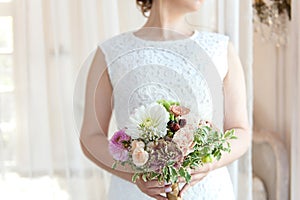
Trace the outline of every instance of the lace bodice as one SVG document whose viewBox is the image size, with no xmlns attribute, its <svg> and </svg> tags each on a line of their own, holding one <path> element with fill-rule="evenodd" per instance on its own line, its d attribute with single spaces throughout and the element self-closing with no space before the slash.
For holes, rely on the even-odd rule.
<svg viewBox="0 0 300 200">
<path fill-rule="evenodd" d="M 175 100 L 190 108 L 193 114 L 198 118 L 212 121 L 222 129 L 222 118 L 223 108 L 222 81 L 227 71 L 227 49 L 228 37 L 220 34 L 195 31 L 192 36 L 184 39 L 169 41 L 151 41 L 142 39 L 138 37 L 132 32 L 128 32 L 115 37 L 99 45 L 105 56 L 112 85 L 114 89 L 114 110 L 118 128 L 124 128 L 131 113 L 138 107 L 144 104 L 148 104 L 160 99 Z"/>
<path fill-rule="evenodd" d="M 105 57 L 111 82 L 113 87 L 114 105 L 114 114 L 118 128 L 124 128 L 130 115 L 138 106 L 151 103 L 157 100 L 162 99 L 175 100 L 190 108 L 192 113 L 199 119 L 203 119 L 210 120 L 221 129 L 223 128 L 223 80 L 227 72 L 227 53 L 228 37 L 220 34 L 195 31 L 191 37 L 183 39 L 170 41 L 150 41 L 139 38 L 132 32 L 125 33 L 117 36 L 99 45 Z M 231 181 L 226 167 L 213 171 L 200 182 L 188 190 L 184 196 L 184 200 L 233 200 L 234 196 Z M 127 199 L 140 200 L 148 200 L 152 199 L 141 192 L 136 186 L 112 175 L 111 186 L 108 196 L 108 200 L 123 200 Z"/>
</svg>

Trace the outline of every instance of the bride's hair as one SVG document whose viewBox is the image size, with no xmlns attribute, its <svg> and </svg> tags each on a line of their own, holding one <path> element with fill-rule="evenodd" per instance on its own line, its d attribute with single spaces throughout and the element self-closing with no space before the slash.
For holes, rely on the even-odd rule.
<svg viewBox="0 0 300 200">
<path fill-rule="evenodd" d="M 151 10 L 152 5 L 152 1 L 154 0 L 136 0 L 137 5 L 139 6 L 144 16 L 146 17 L 146 13 Z"/>
</svg>

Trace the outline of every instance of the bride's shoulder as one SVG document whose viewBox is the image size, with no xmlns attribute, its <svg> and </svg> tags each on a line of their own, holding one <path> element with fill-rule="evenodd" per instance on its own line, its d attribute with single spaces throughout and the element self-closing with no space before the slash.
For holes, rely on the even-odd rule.
<svg viewBox="0 0 300 200">
<path fill-rule="evenodd" d="M 195 40 L 211 57 L 218 56 L 226 53 L 228 48 L 229 41 L 229 37 L 226 35 L 220 33 L 205 31 L 199 31 L 199 32 Z"/>
<path fill-rule="evenodd" d="M 132 46 L 130 38 L 130 32 L 126 32 L 114 36 L 110 38 L 98 43 L 98 47 L 107 58 L 113 58 L 123 53 L 124 52 L 128 51 L 128 49 L 131 45 Z"/>
<path fill-rule="evenodd" d="M 128 41 L 128 37 L 130 36 L 130 32 L 123 32 L 125 33 L 121 33 L 113 36 L 98 43 L 98 46 L 101 47 L 111 47 L 117 45 L 121 45 L 127 41 Z"/>
<path fill-rule="evenodd" d="M 229 36 L 226 35 L 221 33 L 208 31 L 199 31 L 199 33 L 197 39 L 203 42 L 214 43 L 223 42 L 221 41 L 228 42 L 229 40 Z"/>
</svg>

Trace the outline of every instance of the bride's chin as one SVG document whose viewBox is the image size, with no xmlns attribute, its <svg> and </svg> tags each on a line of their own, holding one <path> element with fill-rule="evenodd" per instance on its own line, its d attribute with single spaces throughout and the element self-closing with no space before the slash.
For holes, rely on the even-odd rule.
<svg viewBox="0 0 300 200">
<path fill-rule="evenodd" d="M 191 8 L 192 10 L 190 11 L 198 11 L 201 7 L 203 3 L 203 0 L 190 0 L 193 1 L 193 4 Z"/>
<path fill-rule="evenodd" d="M 182 13 L 186 13 L 198 11 L 201 7 L 204 1 L 205 0 L 175 0 L 174 4 L 172 5 L 176 5 L 175 8 L 177 10 L 181 11 Z"/>
</svg>

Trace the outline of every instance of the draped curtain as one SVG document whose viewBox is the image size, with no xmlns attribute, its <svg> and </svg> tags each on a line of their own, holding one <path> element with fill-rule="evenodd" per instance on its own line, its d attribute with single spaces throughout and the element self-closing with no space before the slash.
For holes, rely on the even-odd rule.
<svg viewBox="0 0 300 200">
<path fill-rule="evenodd" d="M 78 130 L 80 126 L 80 119 L 74 117 L 74 113 L 82 111 L 85 77 L 81 76 L 77 79 L 81 64 L 85 59 L 87 66 L 92 57 L 86 58 L 98 43 L 119 33 L 140 27 L 145 20 L 137 9 L 133 0 L 45 0 L 41 1 L 33 0 L 15 0 L 15 43 L 16 48 L 15 65 L 16 103 L 17 128 L 15 136 L 12 142 L 15 148 L 13 152 L 15 164 L 5 169 L 1 168 L 2 183 L 7 190 L 5 194 L 18 198 L 27 199 L 105 199 L 109 178 L 109 174 L 100 169 L 86 159 L 81 151 L 79 143 Z M 200 12 L 187 16 L 187 22 L 199 30 L 203 29 L 220 32 L 229 35 L 241 58 L 245 72 L 247 88 L 249 118 L 252 125 L 252 13 L 251 0 L 240 1 L 236 0 L 214 0 L 206 2 Z M 238 199 L 248 200 L 252 199 L 252 191 L 251 156 L 249 151 L 245 156 L 231 165 L 230 170 Z M 82 96 L 82 102 L 75 101 L 73 106 L 73 92 L 76 84 L 75 93 Z M 14 186 L 8 183 L 14 181 Z M 12 176 L 5 176 L 9 172 Z"/>
<path fill-rule="evenodd" d="M 300 198 L 300 193 L 299 189 L 300 181 L 300 175 L 299 170 L 300 164 L 300 160 L 299 156 L 300 152 L 299 144 L 300 136 L 299 138 L 300 124 L 300 65 L 300 38 L 299 33 L 300 29 L 299 25 L 300 21 L 300 16 L 298 11 L 300 8 L 300 1 L 292 1 L 292 19 L 289 36 L 291 38 L 289 46 L 290 50 L 288 58 L 290 62 L 289 72 L 291 75 L 290 87 L 293 88 L 293 92 L 291 94 L 290 102 L 293 107 L 291 115 L 292 115 L 292 124 L 291 139 L 290 141 L 291 145 L 290 150 L 291 158 L 290 156 L 291 164 L 291 175 L 290 173 L 291 181 L 291 191 L 290 200 L 296 200 Z"/>
<path fill-rule="evenodd" d="M 252 44 L 253 46 L 252 11 L 252 0 L 247 0 L 243 1 L 229 0 L 225 1 L 219 0 L 219 30 L 229 35 L 235 47 L 239 54 L 244 70 L 246 82 L 246 86 L 248 107 L 248 113 L 249 121 L 252 128 L 253 121 L 252 117 L 253 111 L 253 88 L 252 73 L 253 51 Z M 250 150 L 240 159 L 229 166 L 230 171 L 234 186 L 236 197 L 238 199 L 252 200 L 252 174 L 251 147 Z"/>
</svg>

